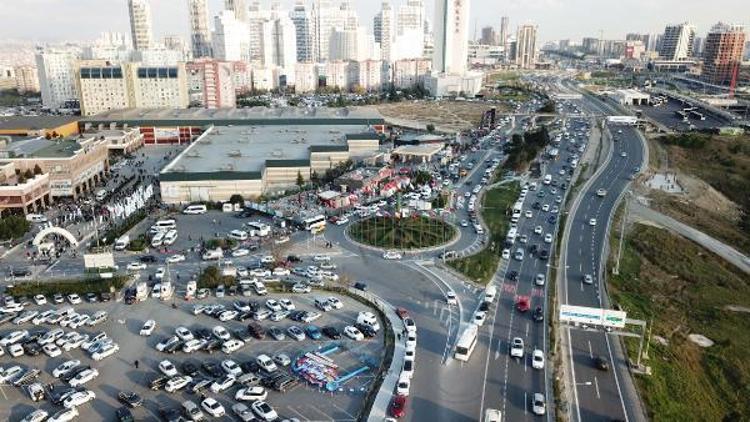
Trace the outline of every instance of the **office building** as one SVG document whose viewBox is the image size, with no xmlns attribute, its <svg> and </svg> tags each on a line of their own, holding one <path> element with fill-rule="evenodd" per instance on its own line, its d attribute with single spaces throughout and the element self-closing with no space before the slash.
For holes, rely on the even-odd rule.
<svg viewBox="0 0 750 422">
<path fill-rule="evenodd" d="M 510 33 L 509 18 L 508 16 L 501 17 L 500 30 L 499 36 L 500 44 L 504 47 L 506 51 L 507 56 L 507 48 L 508 38 L 510 37 Z"/>
<path fill-rule="evenodd" d="M 208 13 L 207 0 L 188 0 L 189 25 L 191 36 L 191 45 L 194 58 L 212 57 L 211 33 L 210 33 Z"/>
<path fill-rule="evenodd" d="M 743 57 L 743 52 L 746 40 L 746 34 L 743 26 L 735 24 L 731 25 L 720 22 L 712 27 L 706 37 L 704 55 L 703 78 L 706 82 L 717 85 L 729 85 L 734 78 L 736 80 Z"/>
<path fill-rule="evenodd" d="M 208 58 L 202 58 L 186 64 L 186 70 L 188 82 L 188 93 L 191 107 L 201 107 L 210 109 L 221 108 L 231 108 L 236 106 L 236 90 L 234 82 L 234 68 L 232 63 Z"/>
<path fill-rule="evenodd" d="M 382 90 L 383 80 L 383 62 L 380 60 L 364 60 L 362 61 L 353 61 L 349 63 L 349 76 L 348 85 L 349 89 L 356 90 L 360 89 L 369 92 Z"/>
<path fill-rule="evenodd" d="M 686 60 L 690 57 L 692 57 L 693 45 L 695 34 L 695 30 L 693 26 L 687 23 L 681 23 L 683 24 L 671 25 L 666 26 L 659 50 L 659 54 L 662 59 L 670 61 L 675 61 Z"/>
<path fill-rule="evenodd" d="M 518 29 L 516 40 L 515 63 L 519 68 L 526 69 L 533 69 L 536 63 L 537 37 L 537 27 L 534 25 L 527 24 L 525 25 L 521 25 Z"/>
<path fill-rule="evenodd" d="M 279 15 L 272 21 L 271 34 L 272 65 L 277 67 L 278 74 L 276 78 L 280 86 L 294 85 L 295 69 L 294 65 L 297 63 L 297 48 L 296 29 L 293 22 L 288 16 L 283 15 Z"/>
<path fill-rule="evenodd" d="M 237 20 L 244 23 L 248 22 L 248 11 L 249 9 L 246 0 L 224 0 L 225 10 L 229 10 L 233 12 Z"/>
<path fill-rule="evenodd" d="M 374 33 L 374 41 L 380 44 L 381 56 L 382 60 L 388 62 L 392 62 L 392 50 L 394 39 L 395 22 L 394 21 L 394 13 L 392 5 L 389 1 L 383 1 L 381 10 L 374 18 L 374 23 L 373 27 Z"/>
<path fill-rule="evenodd" d="M 152 29 L 150 5 L 147 0 L 128 0 L 130 22 L 132 43 L 135 50 L 149 49 L 152 45 Z"/>
<path fill-rule="evenodd" d="M 498 35 L 492 26 L 482 27 L 481 34 L 481 39 L 479 40 L 480 44 L 494 46 L 499 44 Z"/>
<path fill-rule="evenodd" d="M 40 90 L 37 67 L 29 65 L 21 65 L 13 67 L 13 71 L 15 80 L 15 87 L 20 93 L 35 92 L 39 92 Z"/>
<path fill-rule="evenodd" d="M 215 58 L 220 61 L 249 61 L 249 35 L 248 24 L 241 21 L 236 18 L 233 11 L 229 10 L 222 10 L 214 19 L 213 53 Z"/>
<path fill-rule="evenodd" d="M 39 83 L 42 96 L 42 102 L 45 107 L 52 109 L 58 109 L 63 108 L 68 101 L 74 100 L 78 97 L 75 85 L 75 63 L 77 59 L 77 55 L 71 51 L 63 50 L 56 51 L 51 50 L 37 53 L 35 57 Z"/>
<path fill-rule="evenodd" d="M 290 15 L 295 27 L 296 32 L 297 54 L 297 61 L 301 63 L 306 63 L 313 62 L 315 58 L 315 51 L 314 46 L 317 42 L 315 35 L 314 26 L 311 15 L 306 8 L 304 0 L 297 0 Z"/>
</svg>

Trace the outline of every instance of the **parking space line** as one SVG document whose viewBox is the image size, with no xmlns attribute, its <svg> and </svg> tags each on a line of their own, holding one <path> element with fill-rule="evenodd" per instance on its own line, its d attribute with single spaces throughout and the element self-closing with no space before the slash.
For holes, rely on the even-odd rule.
<svg viewBox="0 0 750 422">
<path fill-rule="evenodd" d="M 6 401 L 8 400 L 8 398 L 3 388 L 2 387 L 1 385 L 0 387 L 0 394 L 1 392 L 3 396 Z"/>
<path fill-rule="evenodd" d="M 331 405 L 348 416 L 348 417 L 352 418 L 352 420 L 356 419 L 355 415 L 353 415 L 346 410 L 338 406 L 334 403 L 331 403 Z"/>
<path fill-rule="evenodd" d="M 302 419 L 307 421 L 311 420 L 308 418 L 304 415 L 293 408 L 291 407 L 287 407 L 288 410 L 294 413 Z"/>
</svg>

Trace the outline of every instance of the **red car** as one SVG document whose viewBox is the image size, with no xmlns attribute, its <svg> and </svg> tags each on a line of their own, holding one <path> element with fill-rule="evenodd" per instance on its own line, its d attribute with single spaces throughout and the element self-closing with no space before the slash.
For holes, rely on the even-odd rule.
<svg viewBox="0 0 750 422">
<path fill-rule="evenodd" d="M 516 305 L 516 309 L 520 312 L 526 312 L 530 310 L 530 300 L 529 296 L 518 296 L 517 299 Z"/>
<path fill-rule="evenodd" d="M 407 310 L 403 308 L 396 308 L 396 312 L 398 316 L 402 319 L 404 319 L 408 317 L 409 315 Z"/>
<path fill-rule="evenodd" d="M 405 410 L 407 402 L 407 397 L 403 396 L 395 396 L 392 401 L 389 408 L 389 412 L 391 417 L 398 418 L 405 416 Z"/>
</svg>

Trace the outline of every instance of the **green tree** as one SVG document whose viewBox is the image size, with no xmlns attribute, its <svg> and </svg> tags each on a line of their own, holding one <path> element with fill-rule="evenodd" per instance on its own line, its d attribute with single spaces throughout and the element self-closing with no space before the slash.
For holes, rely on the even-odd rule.
<svg viewBox="0 0 750 422">
<path fill-rule="evenodd" d="M 11 216 L 0 218 L 0 240 L 8 240 L 22 237 L 30 228 L 30 223 L 22 216 L 11 215 Z"/>
<path fill-rule="evenodd" d="M 229 201 L 230 203 L 235 204 L 239 204 L 244 205 L 245 201 L 244 202 L 244 197 L 240 194 L 234 194 L 230 197 Z"/>
<path fill-rule="evenodd" d="M 296 182 L 296 185 L 301 189 L 305 184 L 304 178 L 303 177 L 300 171 L 298 171 Z"/>
<path fill-rule="evenodd" d="M 36 164 L 33 171 L 34 175 L 39 175 L 43 174 L 43 172 L 41 168 L 38 164 Z"/>
<path fill-rule="evenodd" d="M 34 177 L 34 174 L 31 169 L 26 169 L 25 173 L 24 171 L 24 176 L 26 179 L 30 179 Z"/>
<path fill-rule="evenodd" d="M 426 129 L 428 133 L 433 133 L 435 131 L 435 127 L 434 124 L 430 123 L 426 125 Z"/>
</svg>

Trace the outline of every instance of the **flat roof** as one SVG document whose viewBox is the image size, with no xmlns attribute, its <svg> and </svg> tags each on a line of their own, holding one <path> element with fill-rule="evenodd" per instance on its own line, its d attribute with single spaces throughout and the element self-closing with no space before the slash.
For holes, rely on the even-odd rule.
<svg viewBox="0 0 750 422">
<path fill-rule="evenodd" d="M 42 116 L 0 116 L 0 130 L 33 130 L 50 129 L 65 125 L 80 120 L 81 116 L 59 115 L 44 115 Z"/>
<path fill-rule="evenodd" d="M 66 139 L 58 141 L 47 140 L 43 136 L 23 139 L 13 140 L 6 146 L 6 150 L 16 157 L 21 158 L 62 158 L 74 156 L 76 152 L 83 147 L 74 139 Z"/>
<path fill-rule="evenodd" d="M 204 109 L 200 108 L 182 109 L 144 109 L 136 108 L 113 110 L 108 111 L 80 120 L 84 124 L 106 124 L 113 122 L 135 126 L 197 126 L 213 124 L 219 126 L 237 125 L 241 126 L 264 125 L 345 125 L 352 124 L 367 125 L 384 124 L 384 120 L 381 114 L 373 107 L 316 108 L 308 107 L 284 107 L 278 108 L 258 107 L 243 108 Z"/>
<path fill-rule="evenodd" d="M 395 149 L 393 153 L 397 154 L 419 156 L 431 156 L 439 152 L 444 146 L 443 144 L 420 144 L 418 145 L 407 145 L 401 146 Z"/>
<path fill-rule="evenodd" d="M 305 167 L 310 165 L 310 152 L 347 151 L 346 133 L 360 133 L 368 128 L 363 125 L 340 125 L 333 127 L 326 125 L 275 125 L 247 126 L 214 126 L 210 128 L 178 156 L 164 169 L 164 173 L 256 172 L 261 173 L 267 167 Z"/>
</svg>

